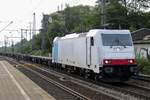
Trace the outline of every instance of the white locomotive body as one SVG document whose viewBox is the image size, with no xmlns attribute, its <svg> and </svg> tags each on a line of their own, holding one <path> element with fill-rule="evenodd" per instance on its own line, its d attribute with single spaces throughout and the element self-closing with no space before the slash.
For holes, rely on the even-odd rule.
<svg viewBox="0 0 150 100">
<path fill-rule="evenodd" d="M 92 77 L 94 74 L 94 77 L 99 78 L 103 78 L 104 80 L 111 81 L 125 81 L 129 79 L 129 77 L 135 73 L 137 66 L 136 68 L 134 49 L 131 35 L 129 31 L 127 30 L 111 30 L 93 29 L 86 33 L 76 34 L 76 33 L 64 36 L 65 37 L 56 37 L 53 42 L 52 59 L 54 63 L 60 64 L 65 67 L 72 70 L 77 70 L 81 73 L 87 74 L 87 76 L 90 76 L 89 73 L 92 73 Z"/>
</svg>

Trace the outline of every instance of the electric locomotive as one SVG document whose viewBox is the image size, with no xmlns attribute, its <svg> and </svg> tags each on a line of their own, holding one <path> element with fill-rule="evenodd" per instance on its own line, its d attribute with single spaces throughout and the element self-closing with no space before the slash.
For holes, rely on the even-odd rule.
<svg viewBox="0 0 150 100">
<path fill-rule="evenodd" d="M 56 37 L 53 42 L 52 57 L 52 62 L 61 65 L 63 69 L 64 68 L 68 70 L 78 72 L 78 74 L 82 74 L 86 77 L 93 77 L 93 75 L 96 80 L 101 80 L 109 82 L 119 82 L 128 81 L 131 76 L 134 75 L 137 69 L 135 58 L 134 48 L 132 39 L 131 34 L 129 30 L 113 30 L 97 29 L 93 29 L 88 32 L 84 33 L 75 33 L 67 35 L 63 37 Z"/>
</svg>

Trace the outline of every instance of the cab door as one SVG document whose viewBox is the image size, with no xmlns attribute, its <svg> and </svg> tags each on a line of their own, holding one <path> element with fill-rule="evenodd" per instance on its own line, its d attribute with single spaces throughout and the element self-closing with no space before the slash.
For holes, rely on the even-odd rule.
<svg viewBox="0 0 150 100">
<path fill-rule="evenodd" d="M 86 48 L 86 53 L 87 51 L 86 56 L 87 54 L 86 58 L 87 64 L 89 66 L 91 66 L 91 59 L 92 61 L 91 56 L 91 47 L 93 43 L 93 37 L 87 37 L 86 40 L 86 45 L 87 43 Z"/>
</svg>

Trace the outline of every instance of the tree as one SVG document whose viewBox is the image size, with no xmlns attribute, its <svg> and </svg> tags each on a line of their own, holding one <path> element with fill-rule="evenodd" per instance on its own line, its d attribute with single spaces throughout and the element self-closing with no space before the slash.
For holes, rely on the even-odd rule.
<svg viewBox="0 0 150 100">
<path fill-rule="evenodd" d="M 119 0 L 122 5 L 123 3 L 123 6 L 126 6 L 124 7 L 132 11 L 137 12 L 145 10 L 149 8 L 150 6 L 150 1 L 148 0 Z"/>
<path fill-rule="evenodd" d="M 134 29 L 138 29 L 144 27 L 145 27 L 147 26 L 143 23 L 147 23 L 145 19 L 144 20 L 145 16 L 145 10 L 149 8 L 150 6 L 150 1 L 148 0 L 106 0 L 107 2 L 105 9 L 106 7 L 106 16 L 107 20 L 106 20 L 110 27 L 111 25 L 111 28 L 123 28 L 127 29 L 131 28 Z M 101 9 L 102 0 L 98 0 L 98 4 Z"/>
<path fill-rule="evenodd" d="M 97 9 L 96 9 L 93 7 L 88 6 L 84 6 L 80 5 L 81 6 L 71 7 L 67 7 L 64 12 L 65 25 L 67 29 L 68 34 L 69 33 L 76 32 L 82 32 L 86 31 L 90 29 L 94 26 L 95 26 L 95 23 L 98 22 L 96 16 L 94 15 L 98 15 L 97 13 Z"/>
<path fill-rule="evenodd" d="M 121 5 L 118 1 L 119 0 L 110 0 L 110 2 L 107 6 L 106 13 L 107 11 L 107 23 L 109 23 L 112 29 L 113 28 L 118 28 L 116 29 L 125 28 L 126 29 L 128 25 L 127 26 L 127 22 L 126 17 L 127 19 L 126 14 L 126 8 Z"/>
<path fill-rule="evenodd" d="M 87 31 L 91 29 L 98 28 L 100 28 L 101 22 L 101 15 L 102 17 L 101 8 L 102 0 L 98 0 L 98 2 L 96 6 L 95 7 L 78 5 L 80 6 L 71 7 L 67 6 L 67 8 L 62 11 L 52 13 L 52 14 L 46 16 L 51 16 L 52 20 L 52 23 L 48 23 L 48 21 L 43 18 L 42 23 L 42 29 L 47 31 L 42 31 L 37 35 L 34 36 L 32 40 L 28 41 L 23 40 L 25 41 L 21 42 L 24 44 L 19 43 L 15 45 L 15 49 L 19 52 L 26 53 L 30 53 L 28 52 L 34 53 L 34 51 L 37 51 L 37 54 L 42 51 L 42 52 L 51 52 L 54 37 L 60 37 L 73 32 L 79 33 Z M 144 9 L 148 9 L 150 1 L 148 0 L 105 0 L 107 1 L 105 9 L 106 13 L 105 12 L 107 20 L 106 21 L 110 27 L 108 28 L 112 28 L 119 29 L 117 28 L 125 29 L 129 29 L 132 31 L 143 27 L 150 28 L 150 12 L 145 12 Z M 41 34 L 42 36 L 44 32 L 45 40 L 45 49 L 41 50 L 40 46 L 41 44 Z M 31 50 L 31 43 L 33 43 L 33 47 Z M 134 7 L 136 6 L 132 4 L 136 4 L 140 6 Z"/>
</svg>

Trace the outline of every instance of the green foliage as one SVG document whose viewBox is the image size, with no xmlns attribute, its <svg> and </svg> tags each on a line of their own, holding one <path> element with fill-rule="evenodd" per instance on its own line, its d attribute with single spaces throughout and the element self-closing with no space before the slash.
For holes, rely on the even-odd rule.
<svg viewBox="0 0 150 100">
<path fill-rule="evenodd" d="M 47 56 L 48 58 L 49 54 L 49 51 L 36 50 L 32 50 L 34 51 L 30 52 L 30 55 L 41 56 Z"/>
<path fill-rule="evenodd" d="M 48 23 L 47 18 L 43 18 L 42 23 L 42 29 L 40 33 L 34 36 L 32 40 L 28 41 L 23 39 L 22 43 L 17 43 L 14 47 L 14 52 L 21 53 L 29 54 L 42 55 L 48 55 L 48 53 L 51 53 L 53 40 L 56 37 L 60 37 L 70 33 L 77 32 L 84 32 L 94 28 L 99 28 L 100 26 L 102 13 L 101 15 L 101 0 L 97 0 L 99 1 L 95 7 L 81 5 L 73 7 L 69 7 L 69 6 L 62 11 L 51 13 L 53 14 L 47 15 L 48 18 L 50 16 L 52 19 L 52 23 Z M 129 29 L 133 31 L 137 29 L 145 27 L 146 28 L 150 28 L 150 12 L 146 12 L 142 10 L 148 8 L 147 4 L 149 4 L 150 3 L 146 0 L 106 0 L 109 2 L 106 5 L 106 15 L 107 21 L 106 21 L 110 26 L 110 28 L 119 29 L 119 28 L 124 29 Z M 45 42 L 46 46 L 45 50 L 41 50 L 41 38 L 44 33 L 45 37 Z M 135 4 L 139 5 L 138 7 L 134 7 L 136 6 L 131 4 L 135 1 Z M 7 51 L 11 52 L 12 50 L 10 46 Z M 4 49 L 5 48 L 0 49 L 3 51 Z"/>
<path fill-rule="evenodd" d="M 80 5 L 82 6 L 71 7 L 73 8 L 68 7 L 65 9 L 64 14 L 65 20 L 65 24 L 67 32 L 80 32 L 87 31 L 91 28 L 92 28 L 95 23 L 96 21 L 97 23 L 97 17 L 96 20 L 94 15 L 97 14 L 96 9 L 94 7 L 84 6 Z"/>
<path fill-rule="evenodd" d="M 145 66 L 142 68 L 143 69 L 139 71 L 144 74 L 150 75 L 150 60 L 145 59 L 141 58 L 137 58 L 136 61 L 139 66 Z"/>
<path fill-rule="evenodd" d="M 107 12 L 106 10 L 107 14 L 107 23 L 111 24 L 112 26 L 112 28 L 121 28 L 126 29 L 128 25 L 127 24 L 127 14 L 126 16 L 127 9 L 121 5 L 118 1 L 119 0 L 111 0 L 109 4 L 107 6 Z"/>
<path fill-rule="evenodd" d="M 144 11 L 150 8 L 150 1 L 148 0 L 106 0 L 108 1 L 106 5 L 106 11 L 107 23 L 109 23 L 111 27 L 112 28 L 119 29 L 117 28 L 126 29 L 130 29 L 130 28 L 134 30 L 137 29 L 145 27 L 149 28 L 149 23 L 147 21 L 149 20 L 146 14 L 149 12 L 145 13 L 147 12 Z M 98 0 L 98 5 L 101 5 L 99 6 L 101 9 L 102 4 L 102 0 Z"/>
<path fill-rule="evenodd" d="M 36 34 L 38 35 L 34 35 L 32 40 L 30 40 L 30 47 L 32 47 L 32 50 L 39 50 L 40 48 L 41 43 L 40 34 Z"/>
<path fill-rule="evenodd" d="M 22 53 L 27 54 L 31 52 L 31 48 L 30 43 L 26 40 L 25 39 L 20 42 L 21 43 L 16 44 L 14 48 L 15 48 L 15 51 L 14 52 L 18 53 Z"/>
<path fill-rule="evenodd" d="M 150 5 L 150 1 L 148 0 L 107 0 L 110 1 L 117 1 L 118 2 L 127 9 L 129 10 L 127 11 L 132 11 L 137 12 L 149 9 Z"/>
</svg>

